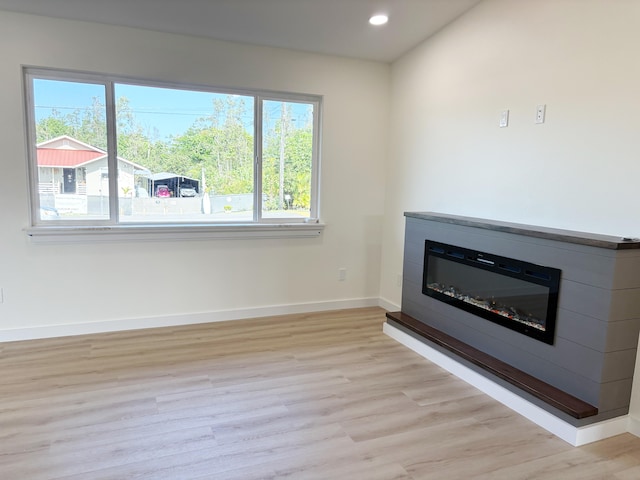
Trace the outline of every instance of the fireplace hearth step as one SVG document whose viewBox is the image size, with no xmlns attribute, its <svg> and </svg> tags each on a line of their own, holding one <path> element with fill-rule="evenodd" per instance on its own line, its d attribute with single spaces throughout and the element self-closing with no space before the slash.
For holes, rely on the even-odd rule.
<svg viewBox="0 0 640 480">
<path fill-rule="evenodd" d="M 424 339 L 436 344 L 513 385 L 565 413 L 575 418 L 579 419 L 597 415 L 599 409 L 504 362 L 469 345 L 408 315 L 401 312 L 387 312 L 386 316 L 388 320 L 413 332 Z"/>
</svg>

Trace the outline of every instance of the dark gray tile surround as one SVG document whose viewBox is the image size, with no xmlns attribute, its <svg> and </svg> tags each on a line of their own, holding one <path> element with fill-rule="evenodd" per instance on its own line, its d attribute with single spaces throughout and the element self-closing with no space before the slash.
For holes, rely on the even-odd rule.
<svg viewBox="0 0 640 480">
<path fill-rule="evenodd" d="M 640 241 L 614 237 L 427 212 L 407 213 L 406 218 L 402 303 L 403 312 L 556 387 L 597 407 L 598 415 L 580 420 L 568 418 L 548 405 L 538 404 L 543 408 L 578 427 L 628 413 L 640 322 Z M 553 346 L 545 344 L 422 294 L 424 243 L 426 239 L 518 259 L 537 264 L 558 268 L 562 271 L 555 341 Z"/>
</svg>

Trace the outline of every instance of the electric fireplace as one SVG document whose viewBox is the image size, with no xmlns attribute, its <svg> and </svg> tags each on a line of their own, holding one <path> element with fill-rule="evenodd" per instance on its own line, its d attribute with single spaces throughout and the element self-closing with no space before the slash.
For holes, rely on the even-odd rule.
<svg viewBox="0 0 640 480">
<path fill-rule="evenodd" d="M 548 344 L 553 344 L 561 270 L 447 244 L 425 240 L 425 250 L 422 292 L 426 295 Z"/>
</svg>

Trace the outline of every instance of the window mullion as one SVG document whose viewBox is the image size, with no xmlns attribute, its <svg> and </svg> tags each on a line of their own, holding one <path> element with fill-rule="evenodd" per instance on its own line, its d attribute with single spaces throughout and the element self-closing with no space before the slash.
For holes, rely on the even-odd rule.
<svg viewBox="0 0 640 480">
<path fill-rule="evenodd" d="M 254 221 L 260 222 L 262 218 L 262 159 L 263 142 L 262 138 L 263 108 L 263 98 L 257 95 L 254 99 L 254 180 Z"/>
<path fill-rule="evenodd" d="M 106 122 L 107 138 L 108 166 L 110 223 L 119 224 L 118 177 L 117 144 L 116 119 L 116 112 L 115 89 L 114 82 L 110 81 L 106 83 Z"/>
<path fill-rule="evenodd" d="M 320 152 L 320 143 L 319 141 L 321 133 L 320 116 L 320 103 L 316 101 L 313 104 L 313 130 L 312 153 L 311 194 L 312 202 L 311 201 L 310 218 L 313 219 L 319 219 L 320 214 L 319 210 L 320 200 L 320 161 L 321 157 Z"/>
</svg>

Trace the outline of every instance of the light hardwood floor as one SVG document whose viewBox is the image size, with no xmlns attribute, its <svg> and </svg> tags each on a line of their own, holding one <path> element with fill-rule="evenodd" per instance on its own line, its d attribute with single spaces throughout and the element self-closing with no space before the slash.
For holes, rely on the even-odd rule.
<svg viewBox="0 0 640 480">
<path fill-rule="evenodd" d="M 0 344 L 0 480 L 75 479 L 210 479 L 233 480 L 272 479 L 447 479 L 609 479 L 628 480 L 640 478 L 640 438 L 627 434 L 575 449 L 382 334 L 383 309 L 370 308 L 313 314 Z"/>
</svg>

